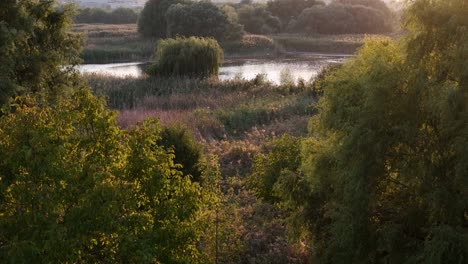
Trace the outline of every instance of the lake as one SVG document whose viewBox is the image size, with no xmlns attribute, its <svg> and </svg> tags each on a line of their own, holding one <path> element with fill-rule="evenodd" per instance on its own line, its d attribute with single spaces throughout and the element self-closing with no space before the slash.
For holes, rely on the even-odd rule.
<svg viewBox="0 0 468 264">
<path fill-rule="evenodd" d="M 261 59 L 253 59 L 230 61 L 226 61 L 220 69 L 219 79 L 224 80 L 229 80 L 239 78 L 243 78 L 249 80 L 254 79 L 258 74 L 262 74 L 266 75 L 267 79 L 275 83 L 279 84 L 282 79 L 292 79 L 296 81 L 300 78 L 308 81 L 316 77 L 323 67 L 330 64 L 342 62 L 349 56 L 343 55 L 313 55 L 303 58 L 267 60 Z M 138 62 L 131 63 L 92 64 L 87 64 L 78 66 L 78 70 L 83 73 L 93 73 L 109 75 L 117 77 L 139 77 L 144 76 L 144 67 L 149 64 Z"/>
</svg>

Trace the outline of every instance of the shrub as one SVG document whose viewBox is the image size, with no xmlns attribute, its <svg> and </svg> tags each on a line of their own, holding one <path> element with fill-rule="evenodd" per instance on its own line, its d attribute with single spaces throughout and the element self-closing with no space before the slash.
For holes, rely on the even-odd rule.
<svg viewBox="0 0 468 264">
<path fill-rule="evenodd" d="M 189 37 L 191 38 L 181 38 L 161 40 L 158 44 L 154 63 L 147 72 L 151 75 L 170 76 L 210 77 L 209 76 L 218 74 L 219 68 L 223 58 L 223 51 L 216 40 L 208 38 Z"/>
<path fill-rule="evenodd" d="M 287 171 L 292 172 L 296 172 L 299 168 L 301 164 L 300 151 L 301 138 L 296 137 L 285 134 L 281 137 L 270 142 L 270 143 L 267 147 L 268 150 L 266 154 L 259 154 L 254 158 L 253 172 L 248 181 L 251 186 L 256 192 L 258 196 L 268 201 L 273 201 L 277 200 L 273 192 L 273 188 L 281 175 Z"/>
<path fill-rule="evenodd" d="M 160 138 L 157 143 L 174 152 L 174 163 L 182 165 L 181 171 L 182 171 L 184 175 L 191 175 L 193 181 L 199 181 L 202 173 L 201 161 L 202 155 L 202 146 L 196 142 L 194 138 L 188 129 L 180 125 L 164 127 L 161 132 Z"/>
</svg>

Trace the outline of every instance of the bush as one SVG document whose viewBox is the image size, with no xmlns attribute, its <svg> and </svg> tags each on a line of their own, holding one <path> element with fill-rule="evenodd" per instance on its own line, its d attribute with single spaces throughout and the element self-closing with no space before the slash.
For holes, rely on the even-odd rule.
<svg viewBox="0 0 468 264">
<path fill-rule="evenodd" d="M 202 146 L 196 142 L 193 136 L 188 129 L 179 125 L 162 128 L 160 138 L 157 143 L 174 152 L 174 163 L 182 165 L 181 170 L 185 176 L 191 175 L 193 181 L 199 181 L 202 173 L 201 159 L 202 157 Z"/>
<path fill-rule="evenodd" d="M 154 63 L 147 72 L 151 75 L 170 76 L 186 76 L 202 78 L 218 74 L 219 66 L 223 59 L 223 51 L 216 40 L 207 38 L 189 37 L 191 38 L 181 38 L 161 40 L 158 44 Z"/>
<path fill-rule="evenodd" d="M 268 201 L 273 201 L 277 200 L 276 196 L 273 192 L 274 187 L 279 178 L 287 171 L 292 172 L 296 172 L 299 168 L 301 164 L 300 151 L 301 138 L 295 137 L 285 134 L 280 138 L 273 140 L 267 147 L 269 151 L 265 154 L 260 154 L 255 157 L 253 168 L 253 172 L 249 179 L 249 183 L 258 196 Z"/>
</svg>

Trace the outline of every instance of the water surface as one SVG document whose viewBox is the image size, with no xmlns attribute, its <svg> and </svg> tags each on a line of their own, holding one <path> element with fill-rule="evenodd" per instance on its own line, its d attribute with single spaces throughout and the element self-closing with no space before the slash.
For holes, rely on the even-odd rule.
<svg viewBox="0 0 468 264">
<path fill-rule="evenodd" d="M 316 77 L 322 68 L 327 65 L 333 63 L 338 63 L 343 61 L 346 57 L 334 56 L 326 56 L 322 55 L 306 58 L 308 59 L 288 59 L 266 60 L 241 60 L 226 62 L 220 69 L 219 79 L 224 80 L 230 80 L 238 78 L 250 80 L 255 78 L 259 74 L 264 74 L 268 80 L 278 84 L 282 82 L 291 80 L 296 81 L 300 78 L 308 81 Z M 143 68 L 149 64 L 138 62 L 131 63 L 92 64 L 80 65 L 78 68 L 81 73 L 93 73 L 109 75 L 117 77 L 140 77 L 145 75 Z"/>
</svg>

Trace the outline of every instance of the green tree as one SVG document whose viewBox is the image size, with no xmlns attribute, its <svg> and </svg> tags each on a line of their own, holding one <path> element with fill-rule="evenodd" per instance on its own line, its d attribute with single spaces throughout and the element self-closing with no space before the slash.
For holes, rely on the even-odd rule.
<svg viewBox="0 0 468 264">
<path fill-rule="evenodd" d="M 334 0 L 333 3 L 337 3 L 345 5 L 349 5 L 362 6 L 373 8 L 373 9 L 378 10 L 385 16 L 392 16 L 392 12 L 385 2 L 381 0 Z"/>
<path fill-rule="evenodd" d="M 167 38 L 167 29 L 166 14 L 168 10 L 172 5 L 189 3 L 185 0 L 149 0 L 145 5 L 139 16 L 138 21 L 138 32 L 143 36 L 149 38 Z"/>
<path fill-rule="evenodd" d="M 191 175 L 193 181 L 200 181 L 203 172 L 202 155 L 202 146 L 196 142 L 193 136 L 188 129 L 180 125 L 164 127 L 161 132 L 158 144 L 163 146 L 167 149 L 173 151 L 174 155 L 174 163 L 182 165 L 181 171 L 185 176 Z"/>
<path fill-rule="evenodd" d="M 0 2 L 0 104 L 4 104 L 11 97 L 28 93 L 47 92 L 54 94 L 60 94 L 67 92 L 76 79 L 74 78 L 75 72 L 73 66 L 79 63 L 80 41 L 78 37 L 70 32 L 71 16 L 72 9 L 68 6 L 58 6 L 55 1 L 35 1 L 31 0 L 17 1 L 8 0 Z"/>
<path fill-rule="evenodd" d="M 417 0 L 408 8 L 405 24 L 409 34 L 404 40 L 396 43 L 388 39 L 369 41 L 357 56 L 329 75 L 322 84 L 324 95 L 319 104 L 319 114 L 312 119 L 310 127 L 313 134 L 303 145 L 303 171 L 306 176 L 295 180 L 306 186 L 306 196 L 295 195 L 297 188 L 283 188 L 283 194 L 301 216 L 302 226 L 307 229 L 319 259 L 325 263 L 464 263 L 468 257 L 468 233 L 466 228 L 468 204 L 468 110 L 468 68 L 466 63 L 468 36 L 468 2 L 464 0 Z"/>
<path fill-rule="evenodd" d="M 148 121 L 130 131 L 123 131 L 116 124 L 115 113 L 107 110 L 102 100 L 95 98 L 87 89 L 76 91 L 70 99 L 60 99 L 54 106 L 50 106 L 36 97 L 23 97 L 13 106 L 15 110 L 0 118 L 0 246 L 0 263 L 98 263 L 105 262 L 128 263 L 189 263 L 198 262 L 200 253 L 196 245 L 200 235 L 195 222 L 203 197 L 199 185 L 192 182 L 175 168 L 172 154 L 168 154 L 164 147 L 157 145 L 160 129 L 156 121 Z"/>
<path fill-rule="evenodd" d="M 220 41 L 230 38 L 239 39 L 242 35 L 241 27 L 237 24 L 231 24 L 235 21 L 230 21 L 226 13 L 217 6 L 210 2 L 204 1 L 199 2 L 194 2 L 183 4 L 172 5 L 168 10 L 166 14 L 167 26 L 167 33 L 168 37 L 188 37 L 192 36 L 205 37 L 212 37 Z M 237 32 L 232 32 L 233 30 L 237 30 Z"/>
<path fill-rule="evenodd" d="M 192 37 L 186 38 L 167 39 L 159 41 L 156 51 L 155 59 L 153 64 L 148 71 L 149 74 L 163 76 L 187 76 L 200 78 L 212 76 L 216 76 L 218 73 L 220 65 L 223 59 L 223 50 L 215 39 L 205 38 Z"/>
<path fill-rule="evenodd" d="M 353 5 L 347 4 L 333 3 L 326 6 L 316 6 L 304 10 L 297 19 L 292 21 L 288 26 L 288 30 L 304 33 L 313 34 L 340 34 L 363 33 L 381 33 L 390 32 L 392 29 L 392 21 L 393 17 L 386 15 L 381 11 L 371 7 L 360 5 Z"/>
<path fill-rule="evenodd" d="M 281 22 L 278 17 L 273 16 L 266 8 L 264 5 L 242 5 L 238 11 L 239 21 L 244 27 L 247 32 L 254 34 L 266 34 L 279 33 L 282 28 Z"/>
<path fill-rule="evenodd" d="M 324 2 L 317 0 L 272 0 L 267 2 L 267 6 L 268 10 L 275 16 L 280 18 L 283 25 L 288 25 L 291 19 L 295 18 L 304 10 L 308 8 L 312 7 L 316 5 L 324 5 Z"/>
<path fill-rule="evenodd" d="M 75 23 L 94 23 L 117 24 L 133 24 L 137 22 L 138 16 L 137 12 L 132 9 L 128 8 L 122 8 L 122 7 L 111 11 L 107 11 L 100 8 L 87 8 L 79 10 L 77 15 L 73 18 Z"/>
</svg>

